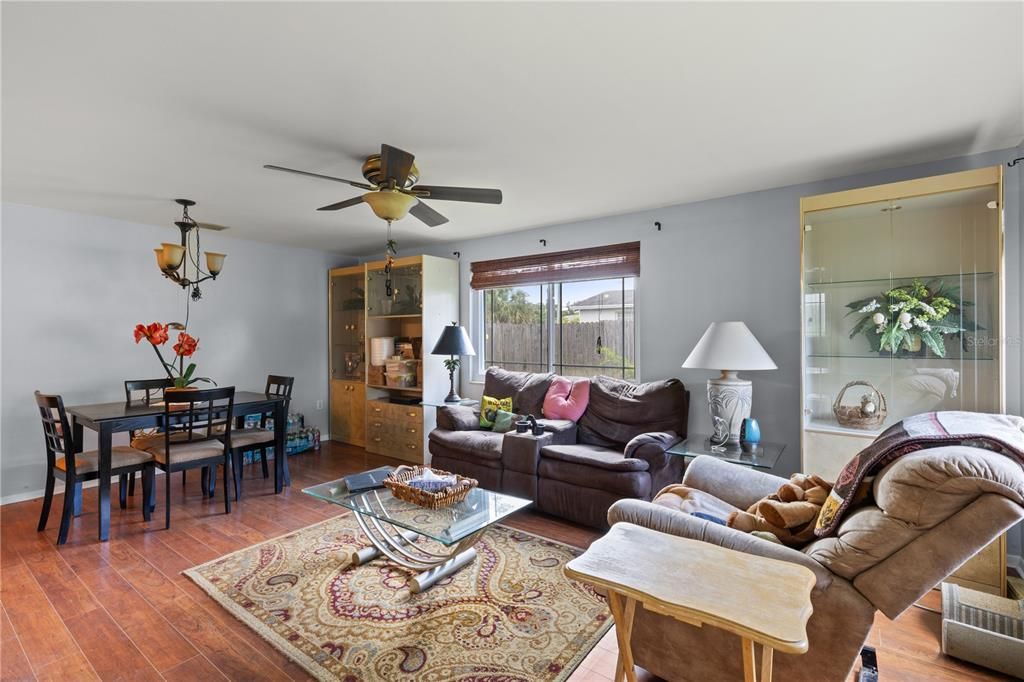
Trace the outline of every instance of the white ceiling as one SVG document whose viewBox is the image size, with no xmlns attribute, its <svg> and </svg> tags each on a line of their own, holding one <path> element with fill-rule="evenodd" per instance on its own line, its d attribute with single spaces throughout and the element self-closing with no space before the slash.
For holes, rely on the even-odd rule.
<svg viewBox="0 0 1024 682">
<path fill-rule="evenodd" d="M 384 226 L 365 205 L 327 214 L 313 209 L 360 192 L 344 185 L 263 170 L 267 162 L 360 180 L 360 160 L 386 142 L 416 153 L 423 183 L 502 188 L 503 206 L 433 202 L 452 222 L 430 229 L 410 217 L 394 226 L 403 243 L 471 237 L 684 202 L 1016 145 L 1024 138 L 1024 4 L 1004 3 L 727 4 L 441 3 L 2 3 L 2 199 L 172 227 L 177 195 L 196 199 L 196 219 L 230 225 L 235 236 L 356 253 L 380 251 Z"/>
</svg>

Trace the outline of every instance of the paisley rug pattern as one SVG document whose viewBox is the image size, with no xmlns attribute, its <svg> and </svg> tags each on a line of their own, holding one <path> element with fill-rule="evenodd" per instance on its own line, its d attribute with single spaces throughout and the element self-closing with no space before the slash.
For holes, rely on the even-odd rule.
<svg viewBox="0 0 1024 682">
<path fill-rule="evenodd" d="M 531 682 L 565 680 L 608 630 L 612 621 L 605 601 L 593 589 L 565 578 L 561 568 L 582 550 L 500 525 L 490 527 L 476 545 L 477 560 L 420 595 L 411 594 L 405 584 L 412 573 L 379 559 L 361 567 L 349 566 L 349 553 L 366 545 L 351 515 L 345 514 L 189 569 L 184 573 L 229 611 L 317 679 L 349 682 L 378 680 Z"/>
</svg>

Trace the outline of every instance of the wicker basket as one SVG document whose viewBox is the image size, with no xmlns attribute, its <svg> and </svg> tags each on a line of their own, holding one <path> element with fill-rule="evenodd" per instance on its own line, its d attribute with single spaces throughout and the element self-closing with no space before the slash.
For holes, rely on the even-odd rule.
<svg viewBox="0 0 1024 682">
<path fill-rule="evenodd" d="M 428 492 L 408 485 L 407 481 L 422 474 L 426 467 L 418 466 L 400 466 L 383 481 L 383 485 L 391 491 L 392 495 L 398 499 L 429 509 L 437 509 L 461 502 L 478 483 L 476 479 L 469 478 L 455 474 L 457 481 L 453 486 L 438 492 Z M 448 472 L 436 469 L 431 469 L 436 475 L 441 476 L 453 475 Z"/>
<path fill-rule="evenodd" d="M 859 429 L 872 429 L 882 424 L 887 416 L 887 404 L 885 396 L 872 383 L 862 380 L 856 380 L 846 384 L 837 396 L 833 404 L 832 409 L 835 417 L 841 426 Z M 870 388 L 878 398 L 876 402 L 877 408 L 873 414 L 865 415 L 862 411 L 860 405 L 842 405 L 842 401 L 847 390 L 855 386 L 864 386 Z"/>
</svg>

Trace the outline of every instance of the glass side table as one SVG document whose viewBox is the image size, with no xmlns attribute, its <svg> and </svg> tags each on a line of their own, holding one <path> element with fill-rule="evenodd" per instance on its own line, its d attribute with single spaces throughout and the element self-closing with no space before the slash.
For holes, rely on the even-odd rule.
<svg viewBox="0 0 1024 682">
<path fill-rule="evenodd" d="M 423 406 L 437 407 L 456 406 L 460 406 L 475 407 L 479 406 L 479 401 L 471 399 L 463 399 L 457 402 L 445 402 L 444 400 L 424 399 L 419 403 Z"/>
<path fill-rule="evenodd" d="M 728 444 L 721 446 L 713 446 L 708 435 L 693 434 L 686 439 L 678 443 L 666 451 L 668 454 L 691 459 L 701 455 L 711 456 L 728 462 L 761 469 L 772 469 L 778 461 L 786 446 L 782 444 L 762 441 L 755 446 L 748 444 Z"/>
</svg>

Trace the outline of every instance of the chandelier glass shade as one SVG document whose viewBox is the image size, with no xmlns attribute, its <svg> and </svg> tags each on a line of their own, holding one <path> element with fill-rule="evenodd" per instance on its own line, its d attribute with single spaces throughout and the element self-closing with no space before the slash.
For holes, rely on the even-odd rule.
<svg viewBox="0 0 1024 682">
<path fill-rule="evenodd" d="M 400 220 L 406 216 L 410 208 L 419 200 L 415 197 L 393 189 L 383 189 L 376 191 L 363 194 L 363 199 L 378 217 L 389 222 Z"/>
<path fill-rule="evenodd" d="M 161 243 L 164 267 L 160 269 L 168 268 L 175 269 L 180 267 L 184 259 L 185 253 L 185 247 L 174 243 Z"/>
<path fill-rule="evenodd" d="M 207 251 L 205 253 L 207 269 L 212 276 L 215 276 L 219 274 L 223 268 L 224 261 L 226 254 L 211 252 Z"/>
</svg>

